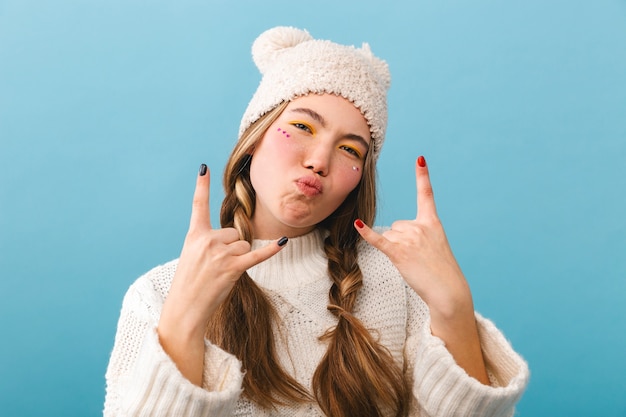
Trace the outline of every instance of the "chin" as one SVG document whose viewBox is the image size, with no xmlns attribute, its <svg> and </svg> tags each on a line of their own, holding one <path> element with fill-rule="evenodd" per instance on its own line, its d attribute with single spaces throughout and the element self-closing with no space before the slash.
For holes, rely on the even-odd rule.
<svg viewBox="0 0 626 417">
<path fill-rule="evenodd" d="M 300 207 L 294 207 L 286 210 L 277 217 L 282 223 L 291 228 L 309 228 L 314 226 L 323 221 L 326 216 L 320 216 L 320 214 L 313 211 L 308 207 L 304 208 Z"/>
<path fill-rule="evenodd" d="M 307 230 L 315 228 L 319 222 L 305 221 L 294 221 L 292 218 L 291 220 L 287 220 L 283 221 L 283 223 L 287 228 L 297 230 Z"/>
</svg>

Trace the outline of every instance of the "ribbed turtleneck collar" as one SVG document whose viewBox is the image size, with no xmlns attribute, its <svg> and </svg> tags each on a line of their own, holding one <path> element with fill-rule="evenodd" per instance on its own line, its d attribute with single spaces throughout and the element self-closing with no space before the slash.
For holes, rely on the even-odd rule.
<svg viewBox="0 0 626 417">
<path fill-rule="evenodd" d="M 325 236 L 325 232 L 316 228 L 315 230 L 305 235 L 289 239 L 285 247 L 275 255 L 267 260 L 249 269 L 248 273 L 259 286 L 272 290 L 291 288 L 316 281 L 327 276 L 327 259 L 324 252 L 323 243 Z M 270 240 L 254 240 L 252 244 L 252 250 L 270 244 Z"/>
</svg>

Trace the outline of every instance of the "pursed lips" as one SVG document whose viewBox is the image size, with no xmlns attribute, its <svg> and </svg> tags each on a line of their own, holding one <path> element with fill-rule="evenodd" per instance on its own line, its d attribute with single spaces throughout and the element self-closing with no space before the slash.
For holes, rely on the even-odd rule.
<svg viewBox="0 0 626 417">
<path fill-rule="evenodd" d="M 311 176 L 303 177 L 296 180 L 295 183 L 298 188 L 304 195 L 308 197 L 312 197 L 323 193 L 323 187 L 321 182 L 318 178 Z"/>
</svg>

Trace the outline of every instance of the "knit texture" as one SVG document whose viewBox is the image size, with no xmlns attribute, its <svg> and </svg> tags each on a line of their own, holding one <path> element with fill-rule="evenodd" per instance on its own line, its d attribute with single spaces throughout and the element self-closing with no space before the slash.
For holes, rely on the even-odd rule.
<svg viewBox="0 0 626 417">
<path fill-rule="evenodd" d="M 481 343 L 492 385 L 486 386 L 471 378 L 456 364 L 441 340 L 430 333 L 430 318 L 427 306 L 405 283 L 387 257 L 366 243 L 361 243 L 359 250 L 359 264 L 363 272 L 364 285 L 359 294 L 355 312 L 368 329 L 373 329 L 398 362 L 406 360 L 408 379 L 413 381 L 412 417 L 482 416 L 511 416 L 527 384 L 529 373 L 527 365 L 490 321 L 476 315 Z M 147 272 L 131 286 L 124 299 L 113 350 L 106 375 L 107 385 L 104 416 L 254 416 L 321 417 L 322 413 L 315 403 L 291 405 L 265 411 L 241 396 L 243 373 L 240 362 L 233 356 L 206 341 L 203 388 L 195 386 L 185 379 L 159 344 L 156 329 L 162 306 L 176 269 L 177 261 L 173 261 Z M 327 347 L 318 337 L 336 323 L 336 319 L 327 309 L 330 280 L 326 273 L 327 261 L 323 249 L 323 233 L 315 231 L 307 235 L 290 239 L 286 247 L 273 257 L 247 271 L 266 292 L 282 319 L 276 331 L 277 351 L 282 364 L 303 386 L 310 387 L 313 374 Z M 270 243 L 263 241 L 254 241 L 253 248 Z"/>
<path fill-rule="evenodd" d="M 364 43 L 361 48 L 336 44 L 330 41 L 313 39 L 307 31 L 290 27 L 276 27 L 261 34 L 254 42 L 252 48 L 253 59 L 263 77 L 242 118 L 239 132 L 240 136 L 255 121 L 281 103 L 310 93 L 319 94 L 327 93 L 339 95 L 351 101 L 361 112 L 369 125 L 372 138 L 372 151 L 375 158 L 379 155 L 384 140 L 387 121 L 387 107 L 386 96 L 390 83 L 390 74 L 386 63 L 373 55 L 368 44 Z"/>
</svg>

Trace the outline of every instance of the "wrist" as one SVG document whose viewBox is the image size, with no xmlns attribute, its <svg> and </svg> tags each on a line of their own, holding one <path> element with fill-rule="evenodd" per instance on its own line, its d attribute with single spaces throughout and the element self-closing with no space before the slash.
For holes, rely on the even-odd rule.
<svg viewBox="0 0 626 417">
<path fill-rule="evenodd" d="M 175 339 L 185 343 L 201 340 L 203 341 L 206 329 L 207 320 L 203 318 L 203 315 L 195 312 L 191 309 L 180 308 L 176 303 L 167 303 L 166 299 L 158 324 L 157 329 L 159 337 L 166 340 Z"/>
<path fill-rule="evenodd" d="M 185 320 L 181 322 L 177 321 L 174 315 L 162 314 L 157 329 L 157 333 L 160 345 L 168 356 L 170 357 L 184 377 L 197 386 L 202 386 L 202 379 L 204 351 L 205 347 L 204 339 L 205 325 L 201 326 Z"/>
<path fill-rule="evenodd" d="M 470 288 L 465 280 L 461 275 L 461 279 L 449 280 L 446 282 L 441 282 L 437 285 L 422 290 L 421 292 L 416 290 L 421 297 L 428 306 L 432 317 L 444 320 L 454 320 L 459 317 L 467 316 L 468 314 L 473 316 L 474 308 Z"/>
</svg>

